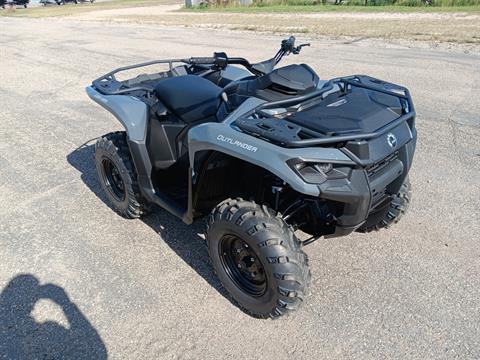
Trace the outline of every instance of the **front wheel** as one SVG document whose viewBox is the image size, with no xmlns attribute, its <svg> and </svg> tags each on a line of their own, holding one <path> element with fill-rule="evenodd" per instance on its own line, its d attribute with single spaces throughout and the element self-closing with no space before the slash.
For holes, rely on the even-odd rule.
<svg viewBox="0 0 480 360">
<path fill-rule="evenodd" d="M 225 288 L 234 300 L 244 311 L 253 316 L 261 318 L 276 318 L 298 308 L 304 300 L 310 279 L 307 255 L 303 252 L 300 242 L 286 223 L 270 209 L 265 206 L 261 206 L 249 201 L 228 199 L 218 205 L 213 211 L 210 217 L 206 236 L 212 263 L 216 273 Z"/>
<path fill-rule="evenodd" d="M 125 132 L 115 132 L 106 135 L 99 139 L 95 145 L 95 160 L 98 178 L 104 191 L 111 203 L 114 210 L 126 218 L 138 218 L 148 212 L 148 205 L 140 192 L 136 173 L 128 146 Z"/>
<path fill-rule="evenodd" d="M 377 231 L 383 228 L 387 228 L 400 221 L 401 217 L 407 212 L 412 196 L 411 184 L 407 175 L 397 194 L 393 195 L 391 201 L 385 206 L 374 212 L 368 217 L 366 221 L 357 231 L 360 232 L 368 232 Z"/>
</svg>

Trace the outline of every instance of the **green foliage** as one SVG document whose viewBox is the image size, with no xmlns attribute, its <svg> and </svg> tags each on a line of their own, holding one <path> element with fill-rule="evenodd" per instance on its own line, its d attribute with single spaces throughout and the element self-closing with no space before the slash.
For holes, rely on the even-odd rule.
<svg viewBox="0 0 480 360">
<path fill-rule="evenodd" d="M 437 7 L 480 6 L 480 0 L 253 0 L 251 7 L 264 7 L 287 6 L 316 6 L 329 5 L 352 6 L 381 6 L 426 7 Z M 213 8 L 218 7 L 234 7 L 239 6 L 240 0 L 205 0 L 207 1 L 201 6 Z"/>
<path fill-rule="evenodd" d="M 449 7 L 450 6 L 469 6 L 480 5 L 480 0 L 434 0 L 434 5 L 439 6 Z"/>
<path fill-rule="evenodd" d="M 310 6 L 322 4 L 321 0 L 257 0 L 256 2 L 255 0 L 253 6 L 263 7 L 266 6 L 275 6 L 279 5 L 296 6 Z"/>
</svg>

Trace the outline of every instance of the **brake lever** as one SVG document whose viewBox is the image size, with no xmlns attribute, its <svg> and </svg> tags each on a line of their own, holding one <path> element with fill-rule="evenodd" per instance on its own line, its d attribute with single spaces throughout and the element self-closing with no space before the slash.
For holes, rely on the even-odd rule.
<svg viewBox="0 0 480 360">
<path fill-rule="evenodd" d="M 222 70 L 226 68 L 228 64 L 228 57 L 226 53 L 224 52 L 214 52 L 215 66 Z"/>
<path fill-rule="evenodd" d="M 306 44 L 301 44 L 296 47 L 293 48 L 292 51 L 293 54 L 299 54 L 302 48 L 308 46 L 312 45 L 309 43 L 304 43 Z"/>
</svg>

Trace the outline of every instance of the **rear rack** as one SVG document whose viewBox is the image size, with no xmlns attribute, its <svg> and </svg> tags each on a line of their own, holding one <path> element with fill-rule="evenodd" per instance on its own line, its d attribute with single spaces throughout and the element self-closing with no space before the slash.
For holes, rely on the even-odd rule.
<svg viewBox="0 0 480 360">
<path fill-rule="evenodd" d="M 267 102 L 260 105 L 235 122 L 236 126 L 245 132 L 275 141 L 276 139 L 271 136 L 271 131 L 265 130 L 258 126 L 262 122 L 261 118 L 257 121 L 248 117 L 255 116 L 272 117 L 264 110 L 283 108 L 290 108 L 297 106 L 293 111 L 298 111 L 307 102 L 311 100 L 318 99 L 323 100 L 327 95 L 331 93 L 335 85 L 339 86 L 340 91 L 346 92 L 352 86 L 358 87 L 379 92 L 396 97 L 406 102 L 404 109 L 405 113 L 384 126 L 373 132 L 360 134 L 342 135 L 328 135 L 305 129 L 301 130 L 319 138 L 295 140 L 284 137 L 280 141 L 284 146 L 296 148 L 317 146 L 345 142 L 355 140 L 359 141 L 375 138 L 389 131 L 404 122 L 415 118 L 416 114 L 414 106 L 408 89 L 404 87 L 377 79 L 366 75 L 353 75 L 353 76 L 338 78 L 330 80 L 324 87 L 312 93 L 279 101 Z"/>
<path fill-rule="evenodd" d="M 103 75 L 92 82 L 93 87 L 95 88 L 105 95 L 119 95 L 136 91 L 147 91 L 149 92 L 153 90 L 148 87 L 144 86 L 140 86 L 130 87 L 126 89 L 121 89 L 117 87 L 108 86 L 113 82 L 120 86 L 124 84 L 120 81 L 118 81 L 115 75 L 121 72 L 125 71 L 153 65 L 162 64 L 169 64 L 169 70 L 172 71 L 174 63 L 180 63 L 189 64 L 188 59 L 165 59 L 163 60 L 157 60 L 131 65 L 117 68 L 108 73 Z"/>
<path fill-rule="evenodd" d="M 115 76 L 117 74 L 124 71 L 160 64 L 168 64 L 170 73 L 174 70 L 173 64 L 196 65 L 206 65 L 205 70 L 198 76 L 205 76 L 218 69 L 222 69 L 228 64 L 237 64 L 245 67 L 254 74 L 258 75 L 262 75 L 263 73 L 255 69 L 246 59 L 239 57 L 228 58 L 224 53 L 214 53 L 214 57 L 193 57 L 181 59 L 168 59 L 156 60 L 122 67 L 115 69 L 108 73 L 103 75 L 92 82 L 93 87 L 105 95 L 119 95 L 139 91 L 153 92 L 152 88 L 145 86 L 141 86 L 129 87 L 125 89 L 121 89 L 122 86 L 125 86 L 125 82 L 117 80 Z M 162 73 L 158 73 L 160 76 Z"/>
</svg>

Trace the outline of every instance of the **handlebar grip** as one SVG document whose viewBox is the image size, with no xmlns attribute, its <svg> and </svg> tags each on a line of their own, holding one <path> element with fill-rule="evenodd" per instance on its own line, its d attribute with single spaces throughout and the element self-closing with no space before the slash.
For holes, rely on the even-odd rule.
<svg viewBox="0 0 480 360">
<path fill-rule="evenodd" d="M 281 50 L 289 52 L 293 52 L 293 51 L 295 48 L 295 40 L 296 40 L 294 36 L 291 36 L 287 39 L 282 40 L 281 46 Z"/>
<path fill-rule="evenodd" d="M 217 60 L 213 57 L 191 57 L 188 61 L 192 64 L 199 64 L 197 65 L 204 64 L 214 64 L 216 61 Z"/>
</svg>

